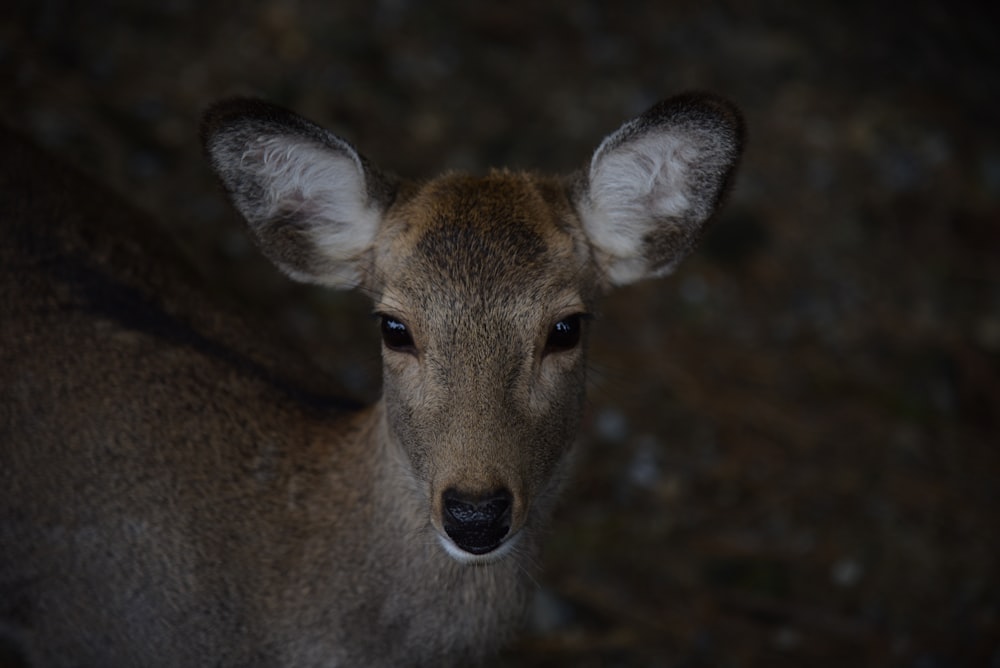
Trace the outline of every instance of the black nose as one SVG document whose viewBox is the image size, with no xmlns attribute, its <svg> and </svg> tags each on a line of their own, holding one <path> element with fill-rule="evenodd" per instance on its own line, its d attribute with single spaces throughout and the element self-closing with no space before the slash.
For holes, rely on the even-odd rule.
<svg viewBox="0 0 1000 668">
<path fill-rule="evenodd" d="M 452 488 L 443 492 L 443 525 L 446 533 L 459 548 L 475 555 L 485 554 L 497 548 L 509 532 L 511 517 L 512 494 L 505 489 L 483 496 L 472 496 L 460 493 Z"/>
</svg>

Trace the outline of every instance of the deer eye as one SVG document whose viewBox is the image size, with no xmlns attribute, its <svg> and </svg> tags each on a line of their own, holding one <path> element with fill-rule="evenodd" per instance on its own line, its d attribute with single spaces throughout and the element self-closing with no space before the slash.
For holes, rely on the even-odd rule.
<svg viewBox="0 0 1000 668">
<path fill-rule="evenodd" d="M 579 344 L 581 336 L 581 320 L 582 316 L 579 314 L 574 314 L 555 323 L 549 333 L 545 345 L 544 354 L 566 351 L 574 348 Z"/>
<path fill-rule="evenodd" d="M 411 335 L 408 328 L 404 323 L 397 319 L 386 315 L 381 315 L 381 333 L 383 341 L 386 347 L 394 351 L 411 353 L 415 352 L 415 346 Z"/>
</svg>

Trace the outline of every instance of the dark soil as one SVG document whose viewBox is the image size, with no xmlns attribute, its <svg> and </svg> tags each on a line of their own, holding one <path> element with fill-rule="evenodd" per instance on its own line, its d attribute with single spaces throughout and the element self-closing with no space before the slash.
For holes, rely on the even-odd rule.
<svg viewBox="0 0 1000 668">
<path fill-rule="evenodd" d="M 354 141 L 375 163 L 408 176 L 505 166 L 567 171 L 583 164 L 601 137 L 663 96 L 694 88 L 727 95 L 744 108 L 751 139 L 735 191 L 702 248 L 673 277 L 623 290 L 608 298 L 594 338 L 592 397 L 578 469 L 549 537 L 539 595 L 528 633 L 499 663 L 504 666 L 1000 666 L 1000 117 L 1000 24 L 996 8 L 960 9 L 934 3 L 788 2 L 563 2 L 257 1 L 70 2 L 13 0 L 0 14 L 0 117 L 141 204 L 172 228 L 219 291 L 235 291 L 363 399 L 378 395 L 377 341 L 363 298 L 293 286 L 256 256 L 199 155 L 197 120 L 205 105 L 228 94 L 254 94 L 295 109 Z"/>
</svg>

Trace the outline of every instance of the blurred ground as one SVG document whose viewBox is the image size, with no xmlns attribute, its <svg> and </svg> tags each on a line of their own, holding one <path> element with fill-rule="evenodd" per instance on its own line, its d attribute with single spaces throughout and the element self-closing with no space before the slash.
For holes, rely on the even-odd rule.
<svg viewBox="0 0 1000 668">
<path fill-rule="evenodd" d="M 378 349 L 363 299 L 293 286 L 255 256 L 198 154 L 197 117 L 206 104 L 229 93 L 250 93 L 293 108 L 347 136 L 378 164 L 403 174 L 425 177 L 443 169 L 481 170 L 493 164 L 567 171 L 581 165 L 602 136 L 661 97 L 694 87 L 722 93 L 745 108 L 750 146 L 729 205 L 700 251 L 674 277 L 618 292 L 607 300 L 594 345 L 592 398 L 577 475 L 552 529 L 531 629 L 501 661 L 503 666 L 1000 666 L 1000 98 L 997 8 L 959 9 L 933 3 L 786 2 L 545 2 L 265 1 L 70 2 L 13 0 L 0 14 L 0 117 L 126 194 L 167 222 L 224 290 L 236 289 L 250 308 L 266 314 L 359 397 L 378 393 Z"/>
</svg>

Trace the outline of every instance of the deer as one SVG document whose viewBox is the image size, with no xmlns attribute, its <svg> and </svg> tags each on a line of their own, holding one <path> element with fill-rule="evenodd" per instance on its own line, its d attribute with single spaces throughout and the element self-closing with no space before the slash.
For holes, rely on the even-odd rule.
<svg viewBox="0 0 1000 668">
<path fill-rule="evenodd" d="M 171 236 L 125 199 L 6 131 L 0 162 L 0 619 L 1 642 L 29 666 L 376 666 L 467 665 L 487 660 L 517 634 L 531 598 L 541 539 L 570 468 L 585 403 L 589 333 L 598 300 L 614 288 L 668 274 L 693 250 L 729 189 L 742 151 L 745 125 L 735 105 L 709 93 L 689 93 L 665 99 L 605 137 L 582 168 L 564 176 L 495 169 L 483 174 L 447 173 L 425 180 L 405 179 L 378 168 L 343 138 L 286 109 L 256 99 L 228 99 L 207 109 L 200 134 L 209 163 L 261 252 L 291 279 L 369 295 L 381 338 L 382 392 L 374 404 L 362 406 L 337 396 L 334 384 L 232 305 L 210 293 Z"/>
</svg>

